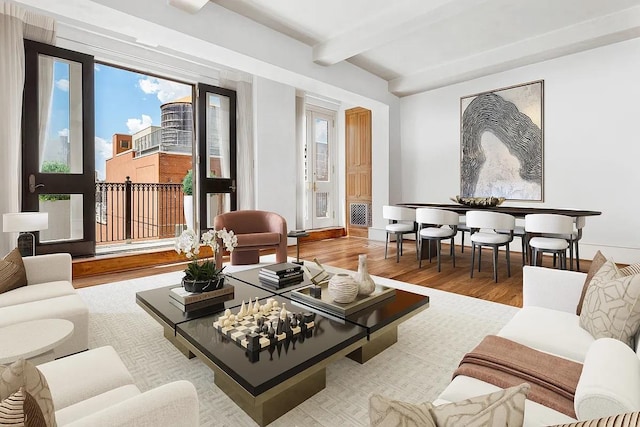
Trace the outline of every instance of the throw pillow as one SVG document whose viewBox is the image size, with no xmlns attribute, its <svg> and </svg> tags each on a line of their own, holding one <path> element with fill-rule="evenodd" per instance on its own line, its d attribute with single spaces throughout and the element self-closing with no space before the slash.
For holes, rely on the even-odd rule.
<svg viewBox="0 0 640 427">
<path fill-rule="evenodd" d="M 530 388 L 530 384 L 524 383 L 519 385 L 485 395 L 476 397 L 459 402 L 437 406 L 431 409 L 431 413 L 438 427 L 453 427 L 457 426 L 476 427 L 488 426 L 493 427 L 503 427 L 522 426 L 524 421 L 525 400 Z"/>
<path fill-rule="evenodd" d="M 0 426 L 13 426 L 36 427 L 46 427 L 47 425 L 35 399 L 21 387 L 19 390 L 0 402 Z"/>
<path fill-rule="evenodd" d="M 633 412 L 631 413 L 619 414 L 603 418 L 592 420 L 578 421 L 578 422 L 552 426 L 555 427 L 635 427 L 640 425 L 640 412 Z"/>
<path fill-rule="evenodd" d="M 1 293 L 27 285 L 26 271 L 19 251 L 16 247 L 0 261 L 0 293 Z"/>
<path fill-rule="evenodd" d="M 20 359 L 10 365 L 6 366 L 0 365 L 0 401 L 4 400 L 16 392 L 23 388 L 26 393 L 33 397 L 42 415 L 47 427 L 56 427 L 55 414 L 52 398 L 47 381 L 38 369 L 31 363 L 22 359 Z"/>
<path fill-rule="evenodd" d="M 501 427 L 522 426 L 524 419 L 524 408 L 526 395 L 531 387 L 526 383 L 489 394 L 472 398 L 465 401 L 434 406 L 430 403 L 414 404 L 391 400 L 379 395 L 373 395 L 370 400 L 370 418 L 371 426 L 378 427 L 414 426 L 435 427 L 465 426 L 470 427 L 478 426 Z"/>
<path fill-rule="evenodd" d="M 625 276 L 621 274 L 613 261 L 606 261 L 594 276 L 587 289 L 579 321 L 580 326 L 591 334 L 596 339 L 605 337 L 617 339 L 631 346 L 640 325 L 640 275 Z"/>
<path fill-rule="evenodd" d="M 640 274 L 640 263 L 636 263 L 620 269 L 620 274 L 627 276 L 632 275 Z"/>
<path fill-rule="evenodd" d="M 583 304 L 583 303 L 588 286 L 596 272 L 598 271 L 607 260 L 605 256 L 599 251 L 598 251 L 592 260 L 590 268 L 585 279 L 582 291 L 577 307 L 576 314 L 580 316 Z"/>
</svg>

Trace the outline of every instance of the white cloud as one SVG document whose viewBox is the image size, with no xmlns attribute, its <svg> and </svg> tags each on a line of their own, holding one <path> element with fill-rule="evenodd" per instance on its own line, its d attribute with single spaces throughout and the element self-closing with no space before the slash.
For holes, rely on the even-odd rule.
<svg viewBox="0 0 640 427">
<path fill-rule="evenodd" d="M 68 137 L 69 135 L 69 129 L 67 128 L 61 129 L 63 130 L 58 131 L 58 135 L 61 137 Z"/>
<path fill-rule="evenodd" d="M 67 79 L 60 79 L 55 82 L 56 87 L 60 90 L 66 92 L 70 91 L 69 90 L 69 80 Z"/>
<path fill-rule="evenodd" d="M 94 70 L 98 72 L 101 71 L 101 67 L 97 64 L 94 64 Z"/>
<path fill-rule="evenodd" d="M 95 148 L 96 166 L 96 170 L 98 173 L 98 179 L 104 180 L 106 176 L 106 165 L 105 161 L 112 157 L 112 142 L 96 136 L 95 139 Z"/>
<path fill-rule="evenodd" d="M 130 118 L 127 120 L 126 125 L 129 129 L 129 133 L 133 134 L 148 127 L 152 125 L 152 118 L 148 115 L 142 114 L 141 119 L 135 118 Z"/>
<path fill-rule="evenodd" d="M 139 79 L 138 84 L 141 90 L 146 94 L 155 94 L 159 100 L 163 103 L 169 102 L 186 96 L 191 95 L 191 86 L 184 84 L 151 77 L 147 77 L 143 79 Z"/>
</svg>

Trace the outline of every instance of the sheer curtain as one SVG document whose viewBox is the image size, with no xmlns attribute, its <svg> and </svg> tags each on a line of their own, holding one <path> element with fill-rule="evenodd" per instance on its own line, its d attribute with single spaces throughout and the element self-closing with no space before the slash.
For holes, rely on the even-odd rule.
<svg viewBox="0 0 640 427">
<path fill-rule="evenodd" d="M 255 187 L 254 182 L 255 178 L 254 157 L 253 112 L 253 102 L 252 77 L 243 73 L 222 71 L 220 73 L 220 86 L 236 90 L 237 94 L 237 178 L 238 210 L 247 210 L 255 208 Z"/>
<path fill-rule="evenodd" d="M 20 156 L 21 138 L 22 98 L 24 83 L 24 38 L 52 44 L 55 40 L 55 21 L 51 18 L 41 16 L 23 9 L 14 4 L 0 2 L 0 95 L 0 112 L 0 179 L 2 190 L 0 194 L 0 213 L 20 212 L 20 191 L 21 187 L 20 176 L 21 160 Z M 16 244 L 15 236 L 8 233 L 0 233 L 0 256 L 5 256 Z"/>
</svg>

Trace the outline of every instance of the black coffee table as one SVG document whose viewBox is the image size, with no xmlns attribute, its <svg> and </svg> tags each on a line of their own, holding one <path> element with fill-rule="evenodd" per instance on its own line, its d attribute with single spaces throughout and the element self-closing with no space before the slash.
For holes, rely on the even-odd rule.
<svg viewBox="0 0 640 427">
<path fill-rule="evenodd" d="M 244 348 L 221 333 L 212 325 L 223 312 L 181 323 L 177 327 L 177 340 L 214 370 L 214 383 L 260 425 L 264 426 L 281 416 L 324 388 L 326 384 L 326 365 L 351 353 L 366 343 L 367 337 L 366 329 L 357 325 L 324 315 L 316 314 L 314 318 L 314 326 L 303 340 L 296 336 L 292 339 L 283 341 L 258 352 L 248 352 Z M 279 296 L 272 297 L 281 304 L 286 303 L 286 308 L 291 312 L 303 311 L 291 306 L 290 300 Z"/>
</svg>

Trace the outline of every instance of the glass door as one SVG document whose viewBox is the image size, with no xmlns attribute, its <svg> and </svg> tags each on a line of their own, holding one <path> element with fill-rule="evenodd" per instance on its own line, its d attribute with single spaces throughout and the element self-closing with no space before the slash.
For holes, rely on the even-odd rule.
<svg viewBox="0 0 640 427">
<path fill-rule="evenodd" d="M 87 256 L 95 254 L 95 170 L 94 147 L 94 96 L 93 57 L 44 44 L 25 41 L 25 84 L 23 108 L 22 211 L 48 212 L 48 228 L 37 233 L 37 253 L 68 252 L 75 256 Z"/>
<path fill-rule="evenodd" d="M 336 192 L 335 181 L 334 151 L 335 143 L 335 113 L 323 112 L 313 109 L 306 109 L 306 148 L 305 165 L 307 213 L 305 220 L 305 228 L 311 229 L 327 227 L 335 225 L 335 196 Z"/>
<path fill-rule="evenodd" d="M 197 190 L 199 206 L 198 210 L 199 214 L 198 222 L 201 230 L 212 228 L 215 216 L 227 212 L 237 210 L 237 173 L 236 162 L 237 152 L 236 129 L 236 107 L 237 99 L 235 91 L 218 87 L 202 84 L 198 84 L 197 114 L 198 122 L 198 186 Z"/>
</svg>

